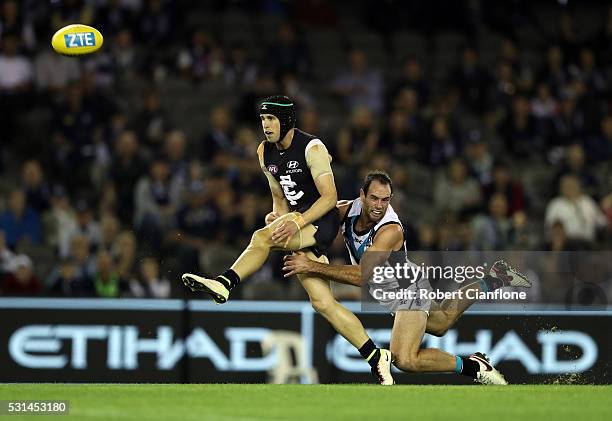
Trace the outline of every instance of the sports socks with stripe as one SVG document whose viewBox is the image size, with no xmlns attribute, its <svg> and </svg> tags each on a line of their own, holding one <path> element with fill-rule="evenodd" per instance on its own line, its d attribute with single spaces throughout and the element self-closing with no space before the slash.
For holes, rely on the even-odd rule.
<svg viewBox="0 0 612 421">
<path fill-rule="evenodd" d="M 217 276 L 216 280 L 223 284 L 226 288 L 230 291 L 236 286 L 240 283 L 240 278 L 236 272 L 232 269 L 228 269 L 221 275 Z"/>
<path fill-rule="evenodd" d="M 377 364 L 380 358 L 380 349 L 376 347 L 374 343 L 371 339 L 367 339 L 369 340 L 361 347 L 358 350 L 361 356 L 368 362 L 371 367 L 376 367 Z"/>
<path fill-rule="evenodd" d="M 472 378 L 476 378 L 477 374 L 480 369 L 480 365 L 477 362 L 465 357 L 455 356 L 456 360 L 456 366 L 455 371 L 457 374 L 461 374 Z"/>
</svg>

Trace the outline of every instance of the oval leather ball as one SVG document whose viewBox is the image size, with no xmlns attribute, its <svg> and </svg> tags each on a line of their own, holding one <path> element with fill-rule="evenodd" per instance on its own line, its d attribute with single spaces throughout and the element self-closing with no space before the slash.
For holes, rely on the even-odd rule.
<svg viewBox="0 0 612 421">
<path fill-rule="evenodd" d="M 90 54 L 100 49 L 103 43 L 103 36 L 98 30 L 88 25 L 76 24 L 72 24 L 59 29 L 53 36 L 51 41 L 53 49 L 60 54 L 70 56 L 76 56 Z"/>
</svg>

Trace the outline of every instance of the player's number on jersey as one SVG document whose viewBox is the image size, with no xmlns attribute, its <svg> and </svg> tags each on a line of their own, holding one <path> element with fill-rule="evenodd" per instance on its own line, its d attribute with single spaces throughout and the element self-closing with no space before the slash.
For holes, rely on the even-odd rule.
<svg viewBox="0 0 612 421">
<path fill-rule="evenodd" d="M 297 200 L 303 197 L 304 193 L 303 191 L 295 192 L 294 189 L 297 184 L 291 179 L 291 175 L 280 175 L 280 184 L 283 189 L 284 194 L 286 198 L 292 206 L 297 205 Z"/>
</svg>

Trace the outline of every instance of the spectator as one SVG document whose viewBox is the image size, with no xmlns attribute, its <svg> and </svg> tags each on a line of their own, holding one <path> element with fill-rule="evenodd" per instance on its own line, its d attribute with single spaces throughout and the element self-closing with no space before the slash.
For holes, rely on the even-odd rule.
<svg viewBox="0 0 612 421">
<path fill-rule="evenodd" d="M 249 55 L 248 49 L 243 45 L 239 43 L 231 46 L 228 56 L 224 71 L 224 77 L 227 85 L 238 89 L 244 89 L 253 85 L 256 81 L 259 70 L 257 64 Z"/>
<path fill-rule="evenodd" d="M 133 221 L 134 199 L 134 189 L 138 180 L 146 171 L 146 164 L 140 153 L 138 140 L 134 132 L 126 131 L 121 134 L 118 138 L 115 147 L 115 153 L 109 171 L 109 178 L 113 182 L 118 208 L 118 216 L 123 225 L 131 225 Z"/>
<path fill-rule="evenodd" d="M 214 203 L 207 195 L 201 183 L 195 183 L 190 186 L 186 205 L 177 213 L 177 219 L 176 230 L 172 236 L 171 241 L 176 247 L 177 253 L 182 266 L 186 270 L 195 270 L 199 268 L 199 257 L 200 251 L 205 245 L 216 237 L 219 229 L 219 224 L 220 216 L 217 207 Z M 217 187 L 220 185 L 218 181 L 209 181 L 210 185 L 214 188 L 214 191 L 223 191 Z"/>
<path fill-rule="evenodd" d="M 135 189 L 135 206 L 134 225 L 138 231 L 141 238 L 146 240 L 155 248 L 161 247 L 161 238 L 162 232 L 170 227 L 174 219 L 174 215 L 179 205 L 180 186 L 172 182 L 169 164 L 164 159 L 156 158 L 151 162 L 149 175 L 143 176 L 138 182 Z"/>
<path fill-rule="evenodd" d="M 546 210 L 545 223 L 549 230 L 556 221 L 562 224 L 568 239 L 576 241 L 581 241 L 591 246 L 596 239 L 597 230 L 605 226 L 607 223 L 605 216 L 594 200 L 590 197 L 582 192 L 582 190 L 579 179 L 572 175 L 564 175 L 560 181 L 560 195 L 552 200 L 548 205 Z"/>
<path fill-rule="evenodd" d="M 30 89 L 33 73 L 32 66 L 29 59 L 18 53 L 19 44 L 15 35 L 11 33 L 6 33 L 2 36 L 1 43 L 2 49 L 0 55 L 0 127 L 2 127 L 3 137 L 10 141 L 14 134 L 15 128 L 15 121 L 20 115 L 27 103 L 27 94 Z"/>
<path fill-rule="evenodd" d="M 469 167 L 470 172 L 479 182 L 483 186 L 491 182 L 493 166 L 493 157 L 489 149 L 489 145 L 484 140 L 480 131 L 476 129 L 471 129 L 467 135 L 469 140 L 466 143 L 465 154 Z"/>
<path fill-rule="evenodd" d="M 165 134 L 169 131 L 172 126 L 166 113 L 162 107 L 159 92 L 155 90 L 148 90 L 145 94 L 143 101 L 143 108 L 135 117 L 131 125 L 139 138 L 143 143 L 152 153 L 156 153 L 160 152 L 161 147 Z"/>
<path fill-rule="evenodd" d="M 565 160 L 562 167 L 557 173 L 555 179 L 555 187 L 559 186 L 559 182 L 562 177 L 566 175 L 572 175 L 578 178 L 583 189 L 586 194 L 593 196 L 597 194 L 597 179 L 586 165 L 584 149 L 580 143 L 573 143 L 565 148 Z"/>
<path fill-rule="evenodd" d="M 221 48 L 212 39 L 208 33 L 201 29 L 196 29 L 192 34 L 191 44 L 188 49 L 182 49 L 179 53 L 177 61 L 178 68 L 182 76 L 195 82 L 198 82 L 206 79 L 218 77 L 223 72 L 223 58 Z"/>
<path fill-rule="evenodd" d="M 276 39 L 272 45 L 268 48 L 266 55 L 266 61 L 271 67 L 271 73 L 278 79 L 287 74 L 292 74 L 301 79 L 306 79 L 310 77 L 312 64 L 309 50 L 307 46 L 297 35 L 292 25 L 288 23 L 283 23 L 278 27 Z"/>
<path fill-rule="evenodd" d="M 432 121 L 430 138 L 424 148 L 424 163 L 437 167 L 445 165 L 453 159 L 461 154 L 461 147 L 459 139 L 451 133 L 447 119 L 443 117 L 437 117 Z"/>
<path fill-rule="evenodd" d="M 95 218 L 93 209 L 87 200 L 83 199 L 79 199 L 75 205 L 76 215 L 76 221 L 75 230 L 69 234 L 69 238 L 79 235 L 85 236 L 88 240 L 89 247 L 93 251 L 97 250 L 101 241 L 101 231 L 99 222 Z"/>
<path fill-rule="evenodd" d="M 450 82 L 452 86 L 458 86 L 462 100 L 470 112 L 477 114 L 483 113 L 488 105 L 488 100 L 487 96 L 491 79 L 487 72 L 478 62 L 478 54 L 475 48 L 469 46 L 463 49 L 462 55 L 461 64 L 452 74 Z"/>
<path fill-rule="evenodd" d="M 399 77 L 389 91 L 388 96 L 390 106 L 387 108 L 391 108 L 391 103 L 395 95 L 405 89 L 410 89 L 416 92 L 418 104 L 427 104 L 429 99 L 430 89 L 429 85 L 423 75 L 422 66 L 421 62 L 416 57 L 412 56 L 403 61 L 402 72 Z"/>
<path fill-rule="evenodd" d="M 497 162 L 494 167 L 491 181 L 484 186 L 484 203 L 490 203 L 492 196 L 497 193 L 502 194 L 505 196 L 508 209 L 508 215 L 511 216 L 517 212 L 525 210 L 525 197 L 523 188 L 520 182 L 514 180 L 506 163 L 502 162 Z"/>
<path fill-rule="evenodd" d="M 600 125 L 600 132 L 597 134 L 592 136 L 587 140 L 586 145 L 587 153 L 589 161 L 598 163 L 612 161 L 612 114 L 608 114 L 602 119 Z"/>
<path fill-rule="evenodd" d="M 517 239 L 518 233 L 524 226 L 525 216 L 521 213 L 521 217 L 509 218 L 508 205 L 505 194 L 499 193 L 494 193 L 491 197 L 488 203 L 488 214 L 475 217 L 472 224 L 472 246 L 477 250 L 504 250 L 512 248 Z"/>
<path fill-rule="evenodd" d="M 542 151 L 544 147 L 544 140 L 538 136 L 536 120 L 530 113 L 529 103 L 526 97 L 522 96 L 516 96 L 512 102 L 512 108 L 510 113 L 502 124 L 500 128 L 501 133 L 504 140 L 506 150 L 510 152 L 515 158 L 528 158 L 532 157 L 534 151 Z"/>
<path fill-rule="evenodd" d="M 77 266 L 73 260 L 69 258 L 61 259 L 58 270 L 54 271 L 47 282 L 49 286 L 48 293 L 53 296 L 66 297 L 70 297 L 89 296 L 93 295 L 93 286 L 89 277 L 81 271 L 79 271 Z"/>
<path fill-rule="evenodd" d="M 25 12 L 28 6 L 26 3 L 20 9 L 18 1 L 12 0 L 5 0 L 2 4 L 0 11 L 0 43 L 4 35 L 11 33 L 18 37 L 19 43 L 23 45 L 26 50 L 30 52 L 36 47 L 36 35 L 32 23 Z"/>
<path fill-rule="evenodd" d="M 51 27 L 56 30 L 74 22 L 78 22 L 87 25 L 91 25 L 94 17 L 94 10 L 90 7 L 88 3 L 83 0 L 64 0 L 64 1 L 52 3 L 54 7 L 51 16 Z"/>
<path fill-rule="evenodd" d="M 131 27 L 135 23 L 131 11 L 123 4 L 121 0 L 110 0 L 104 5 L 96 10 L 95 16 L 96 26 L 105 37 L 114 37 L 122 28 Z"/>
<path fill-rule="evenodd" d="M 26 206 L 26 197 L 24 192 L 18 188 L 10 192 L 8 209 L 0 214 L 0 230 L 4 231 L 6 243 L 10 249 L 14 249 L 19 243 L 23 241 L 39 245 L 42 241 L 42 227 L 40 215 L 37 211 Z"/>
<path fill-rule="evenodd" d="M 467 169 L 465 162 L 459 158 L 455 158 L 449 163 L 446 175 L 438 179 L 434 188 L 434 197 L 436 209 L 440 212 L 449 210 L 458 213 L 469 213 L 475 211 L 481 203 L 481 193 L 477 182 L 472 178 L 468 176 Z"/>
<path fill-rule="evenodd" d="M 93 284 L 96 297 L 105 298 L 118 298 L 124 295 L 128 292 L 129 288 L 127 281 L 121 278 L 114 264 L 111 254 L 108 251 L 102 250 L 97 253 L 96 262 L 96 270 L 93 276 Z"/>
<path fill-rule="evenodd" d="M 168 42 L 173 39 L 173 35 L 175 27 L 175 17 L 173 11 L 172 2 L 166 2 L 162 0 L 147 0 L 143 13 L 138 17 L 140 41 L 145 44 L 151 50 L 167 45 Z"/>
<path fill-rule="evenodd" d="M 530 105 L 531 113 L 537 122 L 537 131 L 544 136 L 549 136 L 552 130 L 552 123 L 559 110 L 559 106 L 557 101 L 551 94 L 549 86 L 543 82 L 537 85 L 537 93 L 536 97 L 532 99 Z"/>
<path fill-rule="evenodd" d="M 68 258 L 72 260 L 75 264 L 78 276 L 85 278 L 91 276 L 95 270 L 95 262 L 91 253 L 91 249 L 88 238 L 82 235 L 77 235 L 72 238 L 70 244 L 70 253 Z"/>
<path fill-rule="evenodd" d="M 154 259 L 149 257 L 142 260 L 140 264 L 138 279 L 134 279 L 130 280 L 129 284 L 131 295 L 138 298 L 168 298 L 171 292 L 170 283 L 167 279 L 161 277 L 158 262 Z"/>
<path fill-rule="evenodd" d="M 359 49 L 353 49 L 348 54 L 348 63 L 349 67 L 345 72 L 338 75 L 334 81 L 332 86 L 334 93 L 345 99 L 347 109 L 353 109 L 361 105 L 377 115 L 381 113 L 383 109 L 382 97 L 383 93 L 383 79 L 381 73 L 377 70 L 368 68 L 367 60 L 364 52 Z"/>
<path fill-rule="evenodd" d="M 132 279 L 134 277 L 136 268 L 136 257 L 137 243 L 136 238 L 131 231 L 125 231 L 119 234 L 113 247 L 111 253 L 116 263 L 116 269 L 121 279 L 128 280 Z"/>
<path fill-rule="evenodd" d="M 4 295 L 11 296 L 32 296 L 39 295 L 42 291 L 42 282 L 32 273 L 32 261 L 27 255 L 17 255 L 12 261 L 12 271 L 3 277 L 0 289 Z"/>
<path fill-rule="evenodd" d="M 234 143 L 231 118 L 228 108 L 224 106 L 217 106 L 212 109 L 209 116 L 210 124 L 211 128 L 205 135 L 200 148 L 200 157 L 203 163 L 212 163 L 223 155 L 231 155 L 237 149 Z"/>
<path fill-rule="evenodd" d="M 111 250 L 116 241 L 119 234 L 120 228 L 120 224 L 118 220 L 113 214 L 107 213 L 101 217 L 100 224 L 100 229 L 101 235 L 100 240 L 100 244 L 99 248 L 103 250 Z"/>
<path fill-rule="evenodd" d="M 60 55 L 50 49 L 45 49 L 36 56 L 34 63 L 35 79 L 36 87 L 41 94 L 51 96 L 51 100 L 56 95 L 62 92 L 71 84 L 79 80 L 80 74 L 80 70 L 79 61 L 75 61 L 73 58 Z"/>
<path fill-rule="evenodd" d="M 4 231 L 0 230 L 0 280 L 6 274 L 10 272 L 12 262 L 16 255 L 7 247 Z"/>
<path fill-rule="evenodd" d="M 170 173 L 174 183 L 183 183 L 187 177 L 188 165 L 186 154 L 187 142 L 184 132 L 180 130 L 173 130 L 166 135 L 164 146 L 164 154 L 168 164 L 169 164 Z"/>
<path fill-rule="evenodd" d="M 417 134 L 412 131 L 409 123 L 407 114 L 400 110 L 395 110 L 390 115 L 387 122 L 385 130 L 382 132 L 380 144 L 378 150 L 387 152 L 399 159 L 403 160 L 407 159 L 416 160 L 422 158 L 422 153 L 417 142 Z"/>
<path fill-rule="evenodd" d="M 45 180 L 40 163 L 35 160 L 29 160 L 24 163 L 22 171 L 22 183 L 24 191 L 26 194 L 26 202 L 29 207 L 41 213 L 49 209 L 50 205 L 51 192 L 49 187 Z"/>
<path fill-rule="evenodd" d="M 547 142 L 550 146 L 564 146 L 583 136 L 585 127 L 585 114 L 578 106 L 577 100 L 574 94 L 568 92 L 563 95 L 560 104 L 560 111 L 553 119 L 553 131 Z"/>
<path fill-rule="evenodd" d="M 338 162 L 347 165 L 358 167 L 366 163 L 377 149 L 379 138 L 379 133 L 374 123 L 374 117 L 369 109 L 363 106 L 359 106 L 354 108 L 351 114 L 351 119 L 348 127 L 344 127 L 339 131 L 336 149 L 336 155 Z"/>
<path fill-rule="evenodd" d="M 70 200 L 65 190 L 60 186 L 55 186 L 51 199 L 50 198 L 51 208 L 47 217 L 47 223 L 50 228 L 47 234 L 46 243 L 56 248 L 60 257 L 67 257 L 70 253 L 72 238 L 78 229 L 76 215 L 71 205 Z"/>
<path fill-rule="evenodd" d="M 497 108 L 498 112 L 506 113 L 510 110 L 514 96 L 517 94 L 517 78 L 513 66 L 508 62 L 500 60 L 497 65 L 495 75 L 493 82 L 492 97 L 490 104 L 496 108 Z"/>
<path fill-rule="evenodd" d="M 141 73 L 145 66 L 144 59 L 141 52 L 135 46 L 133 40 L 133 34 L 131 30 L 127 28 L 123 28 L 118 32 L 114 38 L 114 42 L 112 46 L 109 50 L 111 61 L 113 65 L 113 74 L 117 82 L 129 83 L 138 79 L 138 74 Z"/>
<path fill-rule="evenodd" d="M 549 46 L 546 56 L 546 62 L 544 66 L 540 71 L 537 80 L 546 83 L 550 88 L 555 97 L 560 97 L 563 88 L 567 82 L 569 77 L 563 62 L 564 60 L 563 53 L 561 49 L 558 45 Z"/>
</svg>

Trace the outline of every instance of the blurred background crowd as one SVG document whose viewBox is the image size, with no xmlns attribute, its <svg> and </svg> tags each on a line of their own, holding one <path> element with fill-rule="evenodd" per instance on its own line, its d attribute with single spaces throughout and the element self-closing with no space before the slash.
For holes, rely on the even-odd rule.
<svg viewBox="0 0 612 421">
<path fill-rule="evenodd" d="M 254 152 L 262 138 L 256 104 L 264 97 L 281 92 L 292 97 L 298 105 L 298 128 L 320 136 L 332 153 L 339 198 L 356 198 L 363 175 L 370 169 L 384 169 L 392 175 L 396 191 L 392 203 L 404 221 L 409 250 L 610 250 L 612 239 L 612 9 L 605 1 L 446 1 L 408 2 L 398 1 L 164 0 L 0 0 L 0 290 L 3 295 L 130 297 L 184 297 L 188 293 L 179 281 L 181 272 L 219 273 L 239 254 L 272 206 L 267 185 Z M 59 56 L 50 49 L 50 37 L 60 27 L 75 22 L 94 25 L 105 37 L 104 48 L 92 56 L 77 58 Z M 283 280 L 278 252 L 235 296 L 267 299 L 304 298 L 296 281 Z M 342 240 L 337 242 L 329 257 L 334 262 L 346 261 Z"/>
</svg>

